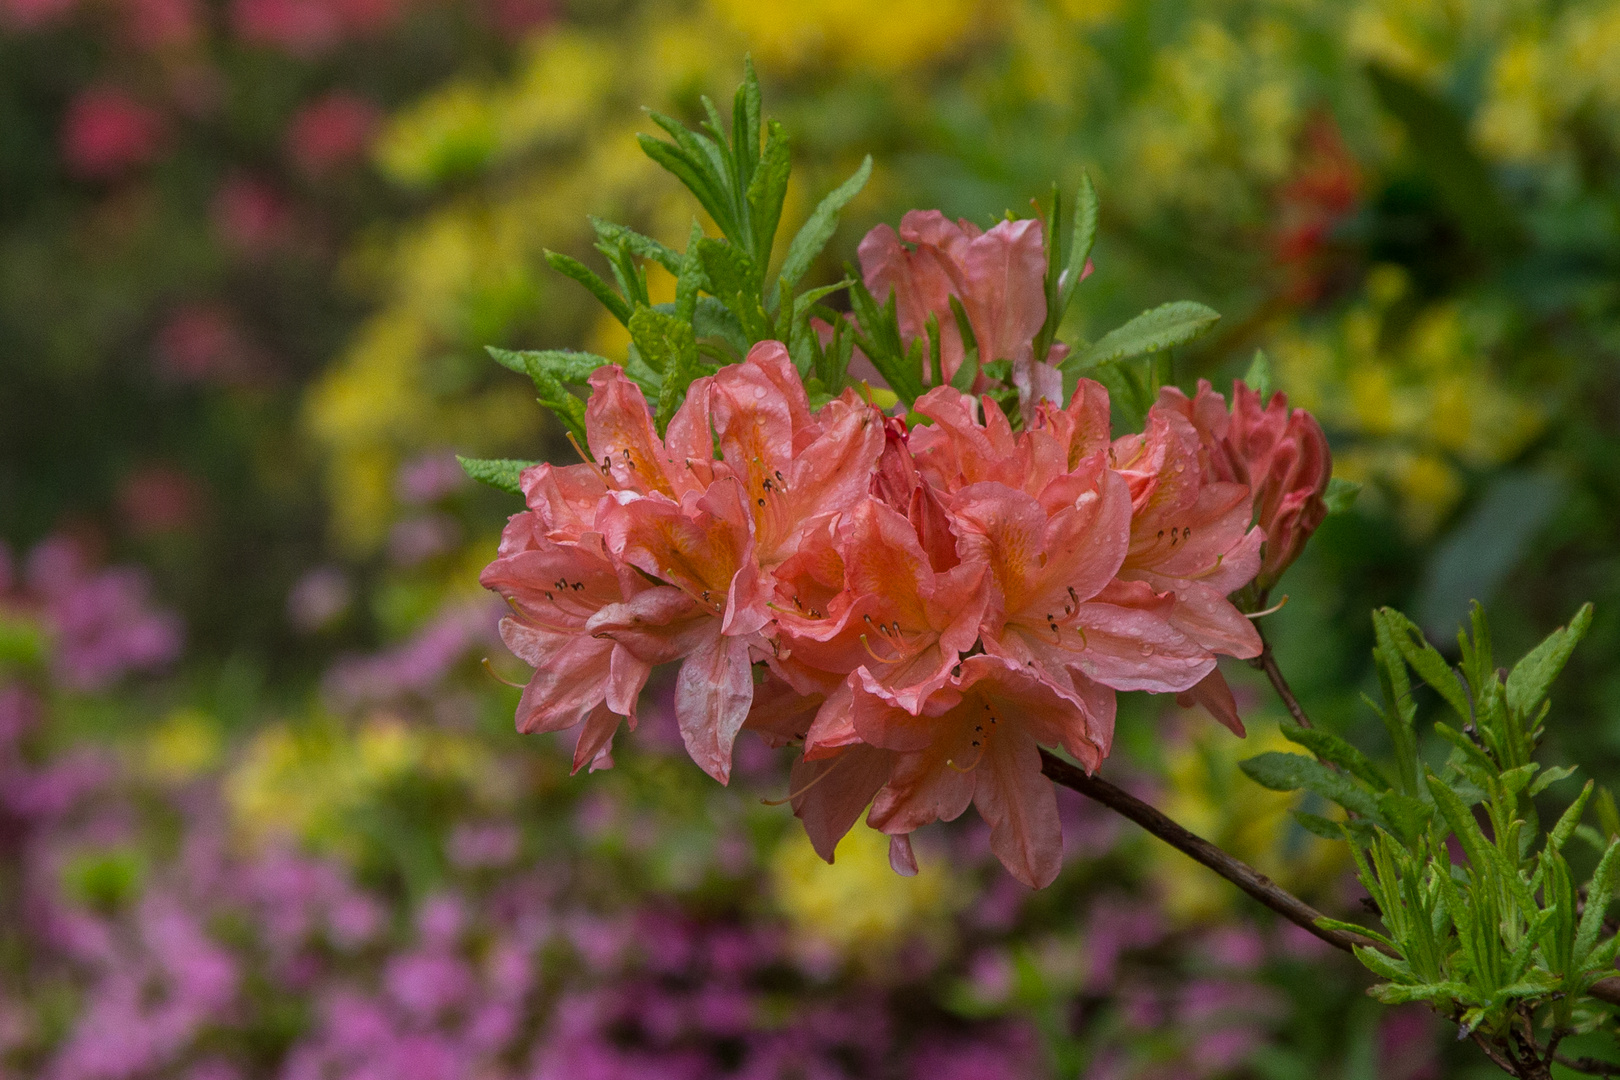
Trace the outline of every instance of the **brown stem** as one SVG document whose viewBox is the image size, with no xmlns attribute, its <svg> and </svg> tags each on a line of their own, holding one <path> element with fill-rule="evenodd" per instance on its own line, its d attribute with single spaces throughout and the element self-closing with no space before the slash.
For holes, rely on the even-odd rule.
<svg viewBox="0 0 1620 1080">
<path fill-rule="evenodd" d="M 1248 661 L 1252 666 L 1265 672 L 1274 689 L 1288 710 L 1297 725 L 1308 729 L 1313 726 L 1304 710 L 1294 695 L 1285 677 L 1278 666 L 1270 643 L 1257 623 L 1256 628 L 1262 643 L 1262 650 L 1260 655 Z"/>
<path fill-rule="evenodd" d="M 1042 749 L 1043 771 L 1047 777 L 1088 797 L 1132 820 L 1149 832 L 1228 880 L 1270 909 L 1331 945 L 1348 952 L 1356 945 L 1378 947 L 1373 940 L 1344 931 L 1319 927 L 1315 922 L 1324 915 L 1306 903 L 1278 886 L 1263 874 L 1206 840 L 1190 832 L 1153 807 L 1099 776 L 1089 775 L 1076 766 Z"/>
<path fill-rule="evenodd" d="M 1553 1057 L 1561 1065 L 1574 1071 L 1602 1077 L 1620 1076 L 1620 1063 L 1613 1063 L 1587 1057 L 1577 1058 L 1570 1058 L 1560 1054 L 1554 1053 Z"/>
</svg>

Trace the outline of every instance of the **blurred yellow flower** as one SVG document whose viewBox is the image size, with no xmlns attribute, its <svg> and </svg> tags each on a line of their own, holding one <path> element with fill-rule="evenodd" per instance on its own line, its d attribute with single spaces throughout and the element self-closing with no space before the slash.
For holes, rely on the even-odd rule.
<svg viewBox="0 0 1620 1080">
<path fill-rule="evenodd" d="M 222 785 L 235 829 L 251 844 L 284 839 L 347 852 L 359 841 L 347 818 L 393 782 L 410 774 L 462 784 L 472 794 L 500 798 L 507 787 L 504 770 L 486 745 L 474 739 L 426 730 L 385 714 L 374 716 L 352 730 L 334 720 L 321 718 L 299 724 L 278 723 L 258 731 Z"/>
<path fill-rule="evenodd" d="M 212 717 L 194 708 L 182 708 L 173 712 L 157 727 L 145 736 L 140 746 L 145 773 L 162 783 L 177 784 L 190 780 L 212 768 L 220 758 L 223 742 L 217 723 Z"/>
<path fill-rule="evenodd" d="M 778 69 L 801 70 L 829 63 L 854 70 L 899 71 L 940 58 L 952 51 L 978 29 L 981 10 L 990 10 L 978 0 L 894 0 L 876 5 L 856 0 L 710 0 L 713 11 L 739 34 L 763 64 Z"/>
<path fill-rule="evenodd" d="M 919 852 L 920 873 L 910 879 L 894 873 L 888 862 L 888 837 L 858 823 L 840 842 L 830 866 L 817 855 L 800 828 L 791 828 L 777 846 L 770 863 L 776 901 L 800 935 L 852 957 L 859 951 L 896 946 L 917 935 L 939 931 L 942 918 L 951 912 L 953 891 L 949 871 L 943 859 L 928 859 L 926 851 Z"/>
<path fill-rule="evenodd" d="M 1336 455 L 1335 472 L 1350 479 L 1384 485 L 1409 533 L 1424 538 L 1444 523 L 1464 492 L 1463 469 L 1498 465 L 1512 459 L 1540 433 L 1546 421 L 1543 409 L 1507 388 L 1489 361 L 1490 323 L 1461 301 L 1434 303 L 1396 319 L 1397 306 L 1407 297 L 1409 284 L 1404 270 L 1380 265 L 1367 274 L 1363 299 L 1346 311 L 1335 326 L 1286 329 L 1272 345 L 1283 384 L 1347 443 Z"/>
<path fill-rule="evenodd" d="M 1343 848 L 1304 831 L 1289 815 L 1305 801 L 1302 793 L 1275 793 L 1252 782 L 1238 769 L 1238 762 L 1268 751 L 1304 752 L 1286 741 L 1276 729 L 1262 731 L 1259 724 L 1251 724 L 1248 738 L 1240 740 L 1208 724 L 1169 753 L 1166 764 L 1167 791 L 1157 805 L 1171 818 L 1295 892 L 1327 884 L 1348 858 Z M 1231 885 L 1165 844 L 1152 845 L 1152 876 L 1162 892 L 1167 913 L 1179 922 L 1201 921 L 1221 916 L 1239 895 Z"/>
</svg>

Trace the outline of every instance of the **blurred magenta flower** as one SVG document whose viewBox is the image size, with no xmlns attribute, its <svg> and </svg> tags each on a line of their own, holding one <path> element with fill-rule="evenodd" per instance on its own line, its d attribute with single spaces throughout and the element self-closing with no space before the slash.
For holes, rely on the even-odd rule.
<svg viewBox="0 0 1620 1080">
<path fill-rule="evenodd" d="M 181 382 L 235 383 L 248 376 L 254 366 L 254 354 L 233 314 L 221 306 L 210 304 L 187 304 L 178 307 L 171 312 L 156 336 L 155 349 L 158 368 L 163 375 Z"/>
<path fill-rule="evenodd" d="M 118 0 L 126 38 L 138 48 L 149 50 L 175 49 L 193 44 L 200 36 L 203 26 L 203 13 L 197 0 Z"/>
<path fill-rule="evenodd" d="M 76 6 L 78 0 L 0 0 L 0 25 L 23 30 L 31 30 L 43 27 L 63 17 Z"/>
<path fill-rule="evenodd" d="M 129 672 L 154 669 L 177 659 L 182 643 L 181 625 L 175 615 L 152 607 L 149 581 L 143 572 L 130 566 L 96 571 L 78 543 L 60 535 L 40 543 L 27 558 L 22 591 L 14 601 L 39 612 L 51 642 L 50 657 L 57 678 L 73 689 L 99 691 Z"/>
<path fill-rule="evenodd" d="M 241 174 L 228 177 L 215 194 L 211 209 L 214 227 L 224 243 L 251 257 L 261 257 L 291 240 L 292 210 L 279 191 L 266 181 Z"/>
<path fill-rule="evenodd" d="M 376 106 L 354 94 L 336 92 L 305 105 L 290 121 L 285 138 L 288 155 L 299 168 L 312 177 L 323 177 L 362 158 L 372 135 L 381 120 L 381 113 Z"/>
<path fill-rule="evenodd" d="M 117 87 L 100 85 L 81 90 L 69 104 L 62 127 L 62 152 L 70 171 L 84 179 L 111 179 L 154 160 L 166 131 L 161 113 Z"/>
</svg>

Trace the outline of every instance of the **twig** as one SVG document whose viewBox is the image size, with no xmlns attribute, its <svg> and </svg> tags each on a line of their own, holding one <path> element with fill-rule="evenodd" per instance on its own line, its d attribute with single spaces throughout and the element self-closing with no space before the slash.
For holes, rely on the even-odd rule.
<svg viewBox="0 0 1620 1080">
<path fill-rule="evenodd" d="M 1304 901 L 1283 889 L 1257 870 L 1181 826 L 1153 807 L 1101 777 L 1089 775 L 1077 767 L 1042 749 L 1043 773 L 1055 782 L 1078 792 L 1117 812 L 1234 884 L 1273 911 L 1335 947 L 1348 952 L 1356 946 L 1380 947 L 1373 940 L 1344 931 L 1319 927 L 1315 923 L 1324 916 Z"/>
<path fill-rule="evenodd" d="M 1257 623 L 1256 629 L 1262 643 L 1262 650 L 1260 654 L 1249 661 L 1252 666 L 1265 672 L 1274 689 L 1299 727 L 1309 728 L 1313 726 L 1304 710 L 1294 695 L 1285 677 L 1276 662 L 1270 642 L 1266 638 L 1264 632 Z"/>
<path fill-rule="evenodd" d="M 1553 1057 L 1559 1064 L 1574 1071 L 1590 1075 L 1605 1077 L 1620 1076 L 1620 1063 L 1613 1063 L 1587 1057 L 1571 1058 L 1561 1054 L 1554 1053 Z"/>
</svg>

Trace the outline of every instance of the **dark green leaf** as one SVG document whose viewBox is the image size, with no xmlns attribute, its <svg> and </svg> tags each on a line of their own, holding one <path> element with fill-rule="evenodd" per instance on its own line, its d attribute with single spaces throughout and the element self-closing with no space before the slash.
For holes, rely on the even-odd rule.
<svg viewBox="0 0 1620 1080">
<path fill-rule="evenodd" d="M 1391 633 L 1391 637 L 1403 658 L 1420 677 L 1441 695 L 1465 723 L 1472 722 L 1473 714 L 1466 692 L 1452 669 L 1441 656 L 1424 638 L 1418 627 L 1398 611 L 1386 607 L 1384 611 Z"/>
<path fill-rule="evenodd" d="M 1375 819 L 1380 817 L 1377 801 L 1373 794 L 1313 759 L 1298 755 L 1275 752 L 1268 752 L 1239 763 L 1241 770 L 1259 785 L 1275 791 L 1309 790 L 1355 813 Z"/>
<path fill-rule="evenodd" d="M 1165 304 L 1144 313 L 1105 335 L 1095 343 L 1064 363 L 1064 369 L 1086 370 L 1102 364 L 1144 355 L 1187 343 L 1209 331 L 1220 318 L 1218 313 L 1200 303 L 1189 301 L 1178 301 Z"/>
<path fill-rule="evenodd" d="M 486 348 L 487 353 L 505 368 L 532 377 L 536 368 L 546 372 L 559 381 L 584 385 L 595 370 L 612 362 L 605 358 L 588 352 L 565 350 L 515 351 L 491 347 Z"/>
<path fill-rule="evenodd" d="M 1362 488 L 1362 484 L 1336 476 L 1330 478 L 1327 490 L 1324 495 L 1324 501 L 1329 515 L 1337 515 L 1350 512 Z"/>
<path fill-rule="evenodd" d="M 733 244 L 705 237 L 696 244 L 711 293 L 732 311 L 751 345 L 771 337 L 771 325 L 761 302 L 761 287 L 758 268 L 744 251 Z"/>
<path fill-rule="evenodd" d="M 1243 379 L 1244 383 L 1257 394 L 1263 404 L 1269 401 L 1275 389 L 1275 380 L 1271 362 L 1262 350 L 1257 350 Z"/>
<path fill-rule="evenodd" d="M 675 147 L 650 135 L 638 134 L 638 141 L 646 154 L 682 182 L 727 235 L 736 232 L 736 225 L 724 193 L 716 188 L 715 182 L 706 169 Z"/>
<path fill-rule="evenodd" d="M 466 474 L 474 480 L 516 495 L 522 495 L 520 477 L 523 470 L 532 467 L 536 462 L 508 459 L 473 459 L 457 455 L 457 459 Z"/>
<path fill-rule="evenodd" d="M 1617 878 L 1620 874 L 1620 841 L 1613 841 L 1606 850 L 1594 872 L 1587 891 L 1586 906 L 1581 918 L 1574 948 L 1575 962 L 1581 964 L 1597 943 L 1609 905 L 1613 898 Z"/>
<path fill-rule="evenodd" d="M 672 274 L 679 274 L 681 257 L 679 253 L 659 242 L 625 226 L 592 216 L 589 220 L 601 241 L 614 245 L 624 244 L 637 256 L 657 262 Z"/>
<path fill-rule="evenodd" d="M 618 321 L 627 326 L 630 315 L 629 304 L 601 278 L 577 260 L 567 255 L 547 250 L 543 253 L 547 263 L 554 269 L 580 283 L 608 309 Z"/>
<path fill-rule="evenodd" d="M 1550 687 L 1589 628 L 1593 617 L 1593 607 L 1589 602 L 1578 611 L 1567 626 L 1554 631 L 1515 665 L 1507 680 L 1506 693 L 1508 706 L 1521 716 L 1528 716 L 1545 698 Z"/>
<path fill-rule="evenodd" d="M 745 194 L 750 213 L 752 252 L 755 262 L 762 268 L 768 265 L 785 198 L 790 170 L 789 141 L 778 121 L 770 121 L 764 150 Z"/>
<path fill-rule="evenodd" d="M 1341 766 L 1379 791 L 1387 791 L 1391 786 L 1367 755 L 1340 737 L 1319 728 L 1305 728 L 1289 723 L 1280 723 L 1278 729 L 1287 740 L 1311 750 L 1320 760 Z"/>
<path fill-rule="evenodd" d="M 1060 322 L 1070 303 L 1073 295 L 1082 278 L 1096 239 L 1099 204 L 1094 186 L 1088 174 L 1082 171 L 1076 199 L 1072 237 L 1068 246 L 1067 261 L 1063 274 L 1058 302 Z"/>
<path fill-rule="evenodd" d="M 790 243 L 779 273 L 780 278 L 790 289 L 796 286 L 835 232 L 842 209 L 862 190 L 870 177 L 872 169 L 872 158 L 868 155 L 854 174 L 823 198 Z"/>
</svg>

